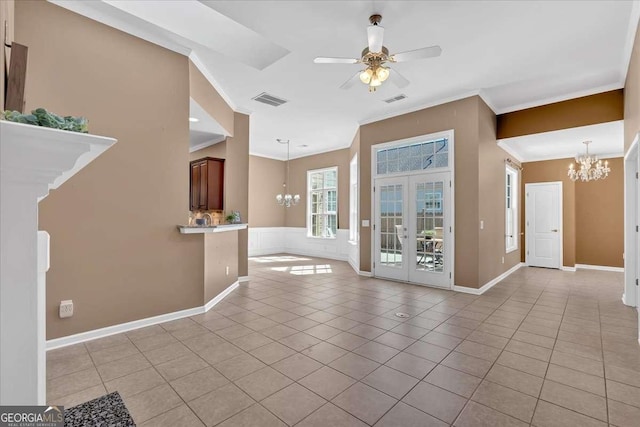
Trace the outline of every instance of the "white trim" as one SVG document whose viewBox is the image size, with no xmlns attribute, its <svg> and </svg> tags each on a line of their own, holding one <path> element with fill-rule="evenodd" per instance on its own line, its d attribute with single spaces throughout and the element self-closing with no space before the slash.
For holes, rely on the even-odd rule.
<svg viewBox="0 0 640 427">
<path fill-rule="evenodd" d="M 520 217 L 519 208 L 521 204 L 520 184 L 521 180 L 519 170 L 507 163 L 505 163 L 505 253 L 508 254 L 519 249 L 520 233 L 519 221 Z M 513 215 L 511 215 L 513 222 L 512 239 L 514 244 L 508 247 L 507 242 L 508 212 L 506 204 L 507 176 L 512 176 L 511 187 L 510 185 L 511 192 L 510 196 Z"/>
<path fill-rule="evenodd" d="M 189 148 L 189 152 L 192 153 L 208 147 L 217 144 L 226 140 L 227 136 L 225 135 L 220 135 L 219 137 L 203 143 L 192 146 Z"/>
<path fill-rule="evenodd" d="M 513 150 L 503 142 L 502 141 L 504 140 L 497 140 L 497 145 L 508 154 L 516 159 L 521 164 L 525 162 L 525 159 Z"/>
<path fill-rule="evenodd" d="M 639 186 L 636 175 L 640 169 L 640 156 L 639 149 L 640 131 L 636 135 L 625 155 L 624 160 L 624 254 L 624 287 L 623 302 L 627 305 L 634 307 L 640 305 L 638 299 L 638 290 L 636 285 L 636 281 L 640 267 L 639 260 L 638 234 L 635 230 L 639 220 L 640 205 L 638 198 L 638 192 Z"/>
<path fill-rule="evenodd" d="M 45 345 L 47 351 L 100 338 L 102 338 L 121 333 L 153 325 L 205 313 L 209 310 L 231 292 L 238 287 L 239 284 L 237 280 L 231 285 L 203 306 L 188 309 L 137 320 L 102 328 L 54 339 L 48 340 Z"/>
<path fill-rule="evenodd" d="M 481 295 L 483 294 L 504 279 L 519 269 L 525 266 L 525 263 L 520 262 L 511 268 L 495 278 L 491 280 L 481 287 L 477 289 L 463 286 L 454 285 L 452 290 L 454 291 L 476 295 Z"/>
<path fill-rule="evenodd" d="M 238 278 L 238 282 L 242 283 L 245 282 L 249 282 L 250 279 L 249 276 L 239 276 Z"/>
<path fill-rule="evenodd" d="M 576 264 L 575 267 L 576 269 L 597 270 L 605 271 L 618 272 L 623 272 L 625 271 L 623 267 L 614 267 L 608 266 L 594 265 L 580 264 Z"/>
<path fill-rule="evenodd" d="M 223 291 L 204 305 L 203 313 L 207 312 L 226 297 L 228 295 L 239 286 L 239 281 L 237 280 Z"/>
<path fill-rule="evenodd" d="M 573 267 L 569 266 L 563 266 L 559 269 L 562 271 L 572 272 L 576 272 L 577 270 L 576 266 Z"/>
</svg>

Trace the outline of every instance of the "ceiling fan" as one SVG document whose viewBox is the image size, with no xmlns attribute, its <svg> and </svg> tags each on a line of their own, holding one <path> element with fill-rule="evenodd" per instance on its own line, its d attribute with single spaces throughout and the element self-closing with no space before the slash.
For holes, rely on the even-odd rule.
<svg viewBox="0 0 640 427">
<path fill-rule="evenodd" d="M 368 46 L 362 51 L 361 58 L 346 58 L 318 57 L 313 60 L 317 64 L 365 64 L 366 68 L 353 76 L 339 87 L 343 89 L 350 89 L 358 80 L 369 86 L 369 91 L 373 92 L 389 77 L 399 88 L 403 88 L 410 84 L 408 80 L 395 70 L 388 67 L 387 63 L 395 63 L 441 56 L 442 49 L 438 45 L 389 55 L 389 50 L 383 44 L 384 28 L 379 25 L 382 19 L 381 15 L 375 14 L 370 16 L 369 20 L 371 24 L 367 29 L 368 39 Z"/>
</svg>

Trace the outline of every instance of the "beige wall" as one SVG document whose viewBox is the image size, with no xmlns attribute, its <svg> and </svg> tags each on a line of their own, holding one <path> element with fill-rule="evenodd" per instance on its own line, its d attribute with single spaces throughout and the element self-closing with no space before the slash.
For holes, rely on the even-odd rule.
<svg viewBox="0 0 640 427">
<path fill-rule="evenodd" d="M 623 158 L 608 159 L 612 171 L 607 179 L 585 183 L 576 181 L 575 193 L 576 201 L 576 264 L 583 264 L 619 267 L 624 267 L 623 253 L 624 249 L 624 173 Z"/>
<path fill-rule="evenodd" d="M 14 0 L 0 0 L 0 41 L 5 41 L 9 44 L 14 41 L 14 23 L 15 15 Z M 4 110 L 5 88 L 4 81 L 5 83 L 6 69 L 9 61 L 10 49 L 5 47 L 4 44 L 0 47 L 0 110 Z M 6 24 L 6 35 L 5 32 L 5 22 Z"/>
<path fill-rule="evenodd" d="M 238 264 L 237 260 L 238 246 L 238 233 L 234 231 L 213 233 L 201 235 L 204 241 L 204 255 L 205 259 L 204 274 L 204 293 L 203 298 L 206 303 L 214 298 L 234 283 L 238 278 Z M 225 273 L 228 266 L 229 274 Z"/>
<path fill-rule="evenodd" d="M 229 135 L 234 135 L 234 112 L 215 89 L 193 63 L 189 60 L 189 76 L 190 96 L 221 126 L 226 130 Z"/>
<path fill-rule="evenodd" d="M 202 236 L 179 234 L 175 226 L 188 220 L 188 158 L 189 70 L 187 58 L 43 1 L 21 1 L 16 3 L 16 39 L 29 46 L 29 68 L 26 85 L 27 110 L 42 106 L 63 115 L 83 115 L 89 118 L 91 133 L 116 137 L 119 142 L 40 203 L 39 226 L 51 234 L 51 268 L 47 275 L 47 335 L 49 339 L 202 305 L 204 266 Z M 75 312 L 71 319 L 58 319 L 58 303 L 65 298 L 74 300 Z"/>
<path fill-rule="evenodd" d="M 497 277 L 520 262 L 520 247 L 515 251 L 506 254 L 505 229 L 505 179 L 505 162 L 507 158 L 514 160 L 496 144 L 496 114 L 479 98 L 479 189 L 480 193 L 479 204 L 479 220 L 484 221 L 484 227 L 479 231 L 479 246 L 478 250 L 479 268 L 479 284 L 482 285 Z"/>
<path fill-rule="evenodd" d="M 528 183 L 553 182 L 562 181 L 563 201 L 563 266 L 573 267 L 576 262 L 576 194 L 575 183 L 568 178 L 567 171 L 569 165 L 573 159 L 562 159 L 556 160 L 523 163 L 521 194 L 525 195 L 521 200 L 521 224 L 520 229 L 523 234 L 521 240 L 521 247 L 525 249 L 525 237 L 526 233 L 525 220 L 525 204 L 526 196 L 524 185 Z M 521 260 L 525 262 L 526 250 L 523 250 Z"/>
<path fill-rule="evenodd" d="M 479 97 L 472 97 L 360 126 L 360 185 L 361 190 L 360 205 L 360 219 L 371 219 L 371 146 L 378 144 L 453 129 L 455 142 L 455 218 L 456 234 L 455 257 L 455 284 L 477 288 L 479 283 L 478 268 L 478 248 L 479 238 L 478 231 L 479 171 L 478 167 Z M 371 227 L 360 227 L 360 271 L 371 271 Z"/>
<path fill-rule="evenodd" d="M 210 157 L 217 158 L 226 159 L 226 140 L 215 144 L 193 152 L 190 152 L 189 157 L 189 161 L 198 160 L 205 157 Z"/>
<path fill-rule="evenodd" d="M 278 160 L 255 156 L 250 156 L 249 161 L 249 214 L 251 218 L 250 227 L 285 227 L 285 209 L 299 209 L 300 206 L 292 208 L 286 208 L 277 204 L 275 197 L 282 189 L 282 185 L 285 178 L 285 162 Z"/>
<path fill-rule="evenodd" d="M 301 198 L 300 204 L 286 209 L 285 214 L 285 223 L 287 227 L 306 227 L 307 179 L 307 171 L 317 169 L 336 166 L 338 167 L 338 229 L 349 229 L 349 175 L 350 149 L 347 148 L 296 159 L 290 161 L 290 178 L 287 184 L 289 189 L 292 194 L 299 194 Z"/>
<path fill-rule="evenodd" d="M 640 132 L 640 24 L 637 30 L 631 58 L 627 74 L 624 92 L 624 140 L 625 153 L 631 145 L 637 133 Z"/>
</svg>

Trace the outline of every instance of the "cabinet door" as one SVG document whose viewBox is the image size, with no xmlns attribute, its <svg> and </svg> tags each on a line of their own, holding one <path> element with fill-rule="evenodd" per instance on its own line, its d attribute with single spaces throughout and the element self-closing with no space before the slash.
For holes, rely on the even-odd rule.
<svg viewBox="0 0 640 427">
<path fill-rule="evenodd" d="M 199 209 L 201 176 L 200 175 L 200 164 L 191 164 L 190 191 L 190 210 L 194 211 Z"/>
<path fill-rule="evenodd" d="M 212 210 L 223 210 L 224 194 L 224 160 L 208 160 L 208 174 L 207 178 L 208 186 L 208 204 L 207 209 Z"/>
<path fill-rule="evenodd" d="M 208 209 L 208 185 L 209 181 L 208 168 L 208 162 L 206 161 L 198 164 L 200 177 L 199 194 L 198 205 L 199 209 Z"/>
</svg>

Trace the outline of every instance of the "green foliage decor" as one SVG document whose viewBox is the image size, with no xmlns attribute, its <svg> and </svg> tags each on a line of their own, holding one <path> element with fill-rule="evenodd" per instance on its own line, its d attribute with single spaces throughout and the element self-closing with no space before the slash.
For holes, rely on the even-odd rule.
<svg viewBox="0 0 640 427">
<path fill-rule="evenodd" d="M 17 111 L 5 110 L 0 117 L 1 119 L 14 122 L 64 130 L 83 133 L 88 133 L 88 120 L 83 117 L 78 117 L 68 116 L 62 117 L 50 112 L 43 108 L 37 108 L 29 114 L 23 114 Z"/>
</svg>

